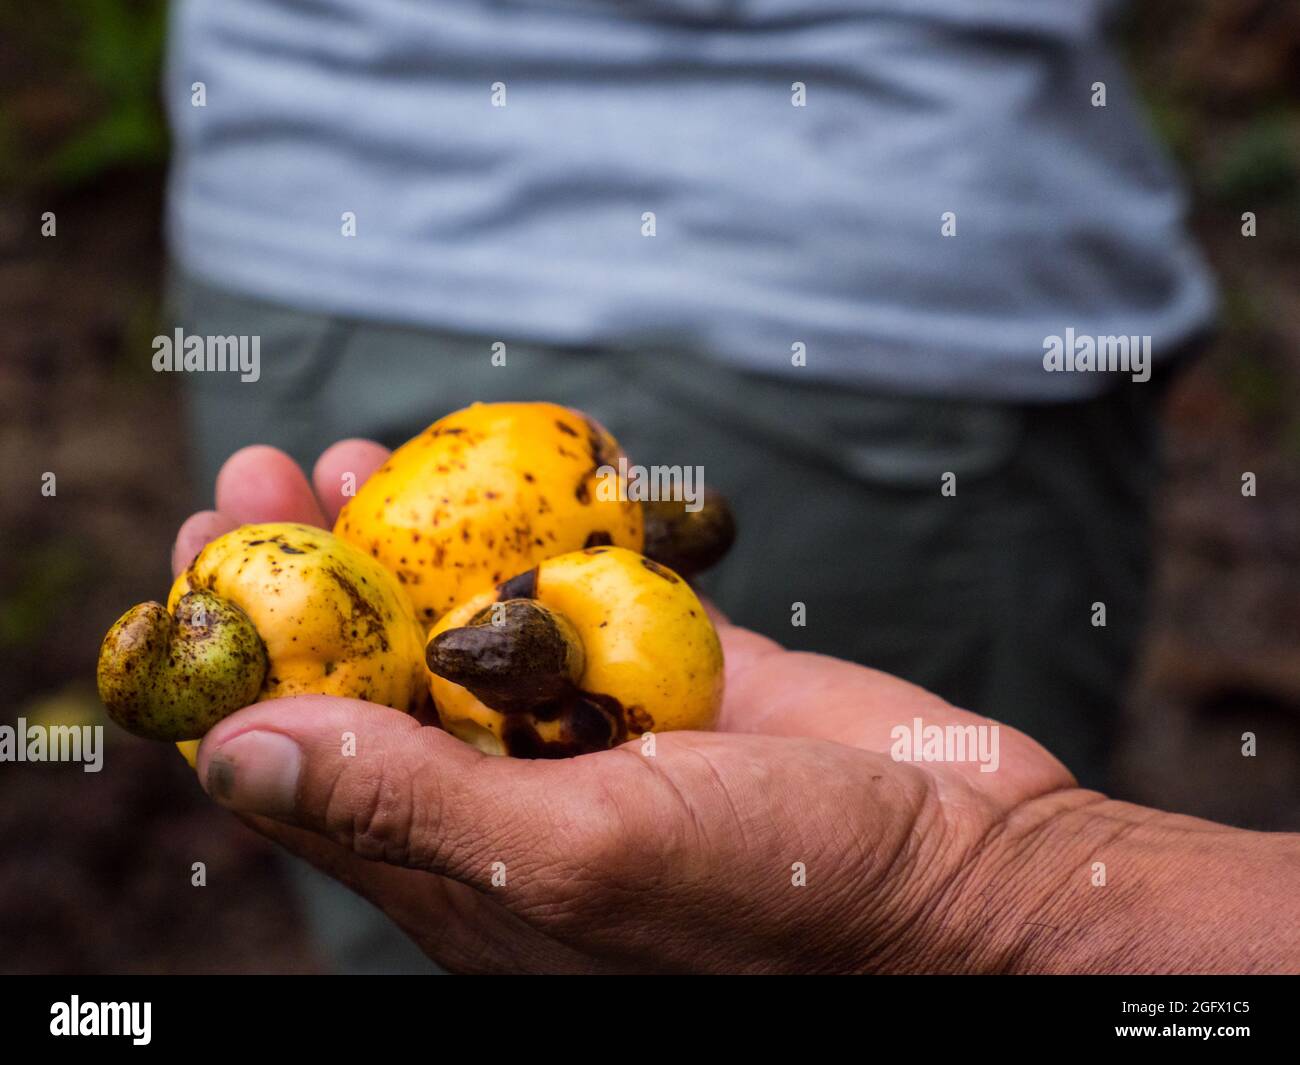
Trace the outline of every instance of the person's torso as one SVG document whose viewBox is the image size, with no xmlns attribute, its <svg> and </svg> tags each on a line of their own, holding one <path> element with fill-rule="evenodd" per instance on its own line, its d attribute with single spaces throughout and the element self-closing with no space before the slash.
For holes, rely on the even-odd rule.
<svg viewBox="0 0 1300 1065">
<path fill-rule="evenodd" d="M 168 90 L 177 148 L 169 208 L 173 250 L 183 267 L 220 284 L 291 304 L 493 337 L 575 345 L 669 346 L 773 372 L 805 372 L 870 387 L 1011 398 L 1063 398 L 1100 389 L 1083 374 L 1043 374 L 1043 338 L 1065 332 L 1152 335 L 1157 356 L 1203 326 L 1212 308 L 1210 284 L 1181 227 L 1182 199 L 1102 38 L 1098 0 L 465 0 L 181 0 L 174 18 Z M 203 82 L 206 106 L 191 106 L 193 83 Z M 1106 106 L 1094 106 L 1097 83 L 1105 83 Z"/>
</svg>

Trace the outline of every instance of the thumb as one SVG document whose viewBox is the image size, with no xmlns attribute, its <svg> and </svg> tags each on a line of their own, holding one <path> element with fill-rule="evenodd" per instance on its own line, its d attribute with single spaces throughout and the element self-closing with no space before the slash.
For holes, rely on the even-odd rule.
<svg viewBox="0 0 1300 1065">
<path fill-rule="evenodd" d="M 223 720 L 207 734 L 198 753 L 197 770 L 210 797 L 236 812 L 267 817 L 316 832 L 367 859 L 434 872 L 486 890 L 501 861 L 513 872 L 539 872 L 567 867 L 597 840 L 605 847 L 619 827 L 600 800 L 600 786 L 587 758 L 559 762 L 529 761 L 487 756 L 444 732 L 388 708 L 356 700 L 308 695 L 258 703 Z"/>
</svg>

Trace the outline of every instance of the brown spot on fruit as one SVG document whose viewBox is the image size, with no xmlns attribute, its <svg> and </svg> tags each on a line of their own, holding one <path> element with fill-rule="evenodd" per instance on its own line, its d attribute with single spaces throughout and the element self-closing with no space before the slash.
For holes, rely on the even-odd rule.
<svg viewBox="0 0 1300 1065">
<path fill-rule="evenodd" d="M 671 583 L 679 583 L 680 578 L 665 567 L 648 558 L 642 557 L 640 560 L 642 566 L 652 573 Z"/>
<path fill-rule="evenodd" d="M 653 730 L 655 723 L 653 718 L 640 704 L 635 704 L 627 708 L 626 715 L 629 732 L 636 733 L 645 733 Z"/>
<path fill-rule="evenodd" d="M 385 652 L 389 650 L 389 643 L 382 616 L 371 601 L 363 595 L 349 577 L 336 567 L 328 567 L 325 571 L 335 582 L 348 598 L 351 608 L 351 622 L 363 624 L 367 631 L 367 636 L 376 639 L 380 648 Z M 354 626 L 351 630 L 351 635 L 355 638 L 359 632 Z"/>
<path fill-rule="evenodd" d="M 618 451 L 611 444 L 610 438 L 594 420 L 588 417 L 583 417 L 588 433 L 588 443 L 594 467 L 598 469 L 603 466 L 616 466 L 619 458 Z"/>
</svg>

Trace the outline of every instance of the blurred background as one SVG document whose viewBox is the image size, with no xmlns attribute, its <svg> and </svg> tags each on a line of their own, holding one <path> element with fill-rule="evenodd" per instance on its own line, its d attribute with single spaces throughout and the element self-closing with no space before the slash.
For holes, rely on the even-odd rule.
<svg viewBox="0 0 1300 1065">
<path fill-rule="evenodd" d="M 6 0 L 0 34 L 0 479 L 0 722 L 103 723 L 115 772 L 92 775 L 58 765 L 2 765 L 0 778 L 0 968 L 11 972 L 318 971 L 325 965 L 308 939 L 295 895 L 261 841 L 206 800 L 178 756 L 106 725 L 94 691 L 94 661 L 103 632 L 127 605 L 166 591 L 171 540 L 195 495 L 175 380 L 151 372 L 147 357 L 160 310 L 163 256 L 159 221 L 168 143 L 157 92 L 166 6 L 154 0 Z M 1158 576 L 1153 612 L 1116 762 L 1123 798 L 1247 827 L 1300 830 L 1300 7 L 1291 0 L 1144 0 L 1121 27 L 1125 50 L 1155 126 L 1180 164 L 1194 195 L 1194 227 L 1224 289 L 1222 328 L 1207 356 L 1179 381 L 1167 415 L 1168 467 L 1158 514 Z M 175 877 L 200 858 L 208 864 L 208 889 L 178 893 Z M 1238 739 L 1246 729 L 1258 734 L 1260 755 L 1243 774 Z M 1241 236 L 1242 204 L 1269 218 L 1256 238 Z M 1258 476 L 1259 497 L 1245 500 L 1236 488 L 1247 470 Z M 40 215 L 57 212 L 59 240 L 41 239 Z M 58 474 L 56 499 L 39 493 L 45 470 Z"/>
</svg>

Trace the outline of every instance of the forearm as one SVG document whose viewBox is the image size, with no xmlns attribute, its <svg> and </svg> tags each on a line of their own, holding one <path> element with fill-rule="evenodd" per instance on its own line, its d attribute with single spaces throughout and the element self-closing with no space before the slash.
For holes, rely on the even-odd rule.
<svg viewBox="0 0 1300 1065">
<path fill-rule="evenodd" d="M 1158 972 L 1300 972 L 1300 835 L 1254 833 L 1106 799 L 1095 793 L 1073 790 L 1031 802 L 1018 809 L 994 832 L 962 876 L 954 905 L 948 907 L 948 951 L 960 954 L 959 967 L 979 971 L 1109 973 Z"/>
</svg>

